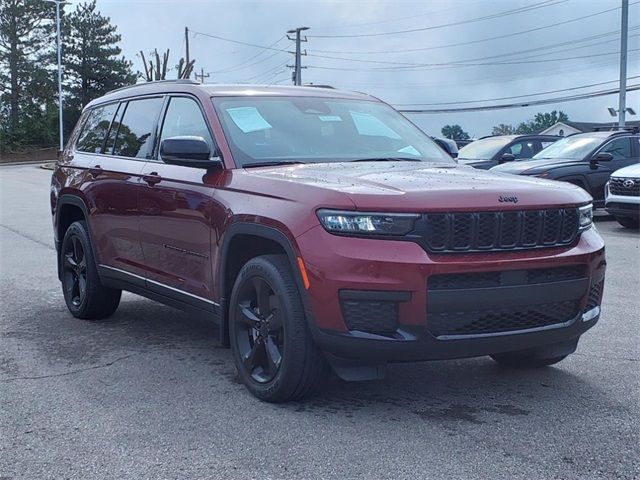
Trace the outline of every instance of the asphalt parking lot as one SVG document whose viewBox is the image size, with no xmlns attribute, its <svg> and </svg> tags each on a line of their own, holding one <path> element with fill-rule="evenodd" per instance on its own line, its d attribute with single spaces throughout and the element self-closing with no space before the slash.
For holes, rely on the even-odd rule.
<svg viewBox="0 0 640 480">
<path fill-rule="evenodd" d="M 0 479 L 199 478 L 321 478 L 574 479 L 640 479 L 639 430 L 640 420 L 640 234 L 624 229 L 606 215 L 598 214 L 596 225 L 607 242 L 608 272 L 601 320 L 582 340 L 577 353 L 555 367 L 534 371 L 512 371 L 501 368 L 488 358 L 391 366 L 385 381 L 349 384 L 333 378 L 321 396 L 303 403 L 272 405 L 258 402 L 238 381 L 229 351 L 215 343 L 213 326 L 206 321 L 127 293 L 113 318 L 98 323 L 76 320 L 67 312 L 57 278 L 48 200 L 50 172 L 33 165 L 0 167 Z"/>
</svg>

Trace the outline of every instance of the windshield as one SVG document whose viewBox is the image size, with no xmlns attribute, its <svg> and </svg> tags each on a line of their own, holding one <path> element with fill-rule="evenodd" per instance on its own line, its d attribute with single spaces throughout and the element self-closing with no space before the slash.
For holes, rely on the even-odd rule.
<svg viewBox="0 0 640 480">
<path fill-rule="evenodd" d="M 213 97 L 213 101 L 237 165 L 244 166 L 274 162 L 290 162 L 313 163 L 384 159 L 409 159 L 419 161 L 454 163 L 431 139 L 395 110 L 383 103 L 373 101 L 310 97 Z"/>
<path fill-rule="evenodd" d="M 480 139 L 465 146 L 459 150 L 458 159 L 491 159 L 504 147 L 512 141 L 512 139 L 508 137 L 487 137 L 489 138 Z"/>
<path fill-rule="evenodd" d="M 541 151 L 532 158 L 537 159 L 548 159 L 561 158 L 582 160 L 594 149 L 602 142 L 602 138 L 598 138 L 582 136 L 571 136 L 559 140 Z"/>
</svg>

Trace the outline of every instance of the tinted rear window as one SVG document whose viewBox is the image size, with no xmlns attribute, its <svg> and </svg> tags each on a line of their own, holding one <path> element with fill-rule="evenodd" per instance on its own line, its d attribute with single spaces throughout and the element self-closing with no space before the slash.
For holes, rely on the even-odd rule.
<svg viewBox="0 0 640 480">
<path fill-rule="evenodd" d="M 163 98 L 151 98 L 146 99 L 130 101 L 127 106 L 118 131 L 114 151 L 114 155 L 129 157 L 146 158 L 152 154 L 153 146 L 153 136 L 158 116 L 162 106 Z"/>
<path fill-rule="evenodd" d="M 111 122 L 118 108 L 118 103 L 108 105 L 95 108 L 90 111 L 76 145 L 76 149 L 83 152 L 96 153 L 101 153 L 107 133 L 108 133 Z"/>
</svg>

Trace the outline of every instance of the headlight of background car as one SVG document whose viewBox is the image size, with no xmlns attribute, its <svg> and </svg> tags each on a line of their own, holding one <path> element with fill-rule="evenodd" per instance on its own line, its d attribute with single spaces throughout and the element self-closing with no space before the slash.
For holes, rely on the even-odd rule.
<svg viewBox="0 0 640 480">
<path fill-rule="evenodd" d="M 346 211 L 324 210 L 324 209 L 317 212 L 320 221 L 325 229 L 331 233 L 359 235 L 404 235 L 413 230 L 415 221 L 419 218 L 419 214 L 385 213 L 371 213 Z"/>
<path fill-rule="evenodd" d="M 593 208 L 591 203 L 587 205 L 578 208 L 579 216 L 579 227 L 581 231 L 585 230 L 591 227 L 593 222 Z"/>
</svg>

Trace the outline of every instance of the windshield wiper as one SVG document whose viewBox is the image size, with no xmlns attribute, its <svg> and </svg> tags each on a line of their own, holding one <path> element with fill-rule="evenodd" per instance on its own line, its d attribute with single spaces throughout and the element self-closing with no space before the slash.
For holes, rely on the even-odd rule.
<svg viewBox="0 0 640 480">
<path fill-rule="evenodd" d="M 284 160 L 282 161 L 274 161 L 262 162 L 247 164 L 243 165 L 243 169 L 244 168 L 263 167 L 272 166 L 293 165 L 298 164 L 303 164 L 306 162 L 296 161 L 292 161 Z"/>
<path fill-rule="evenodd" d="M 374 162 L 381 161 L 379 162 L 386 161 L 399 161 L 418 162 L 423 161 L 417 158 L 403 157 L 382 157 L 380 158 L 366 158 L 350 160 L 348 161 L 353 162 Z"/>
</svg>

